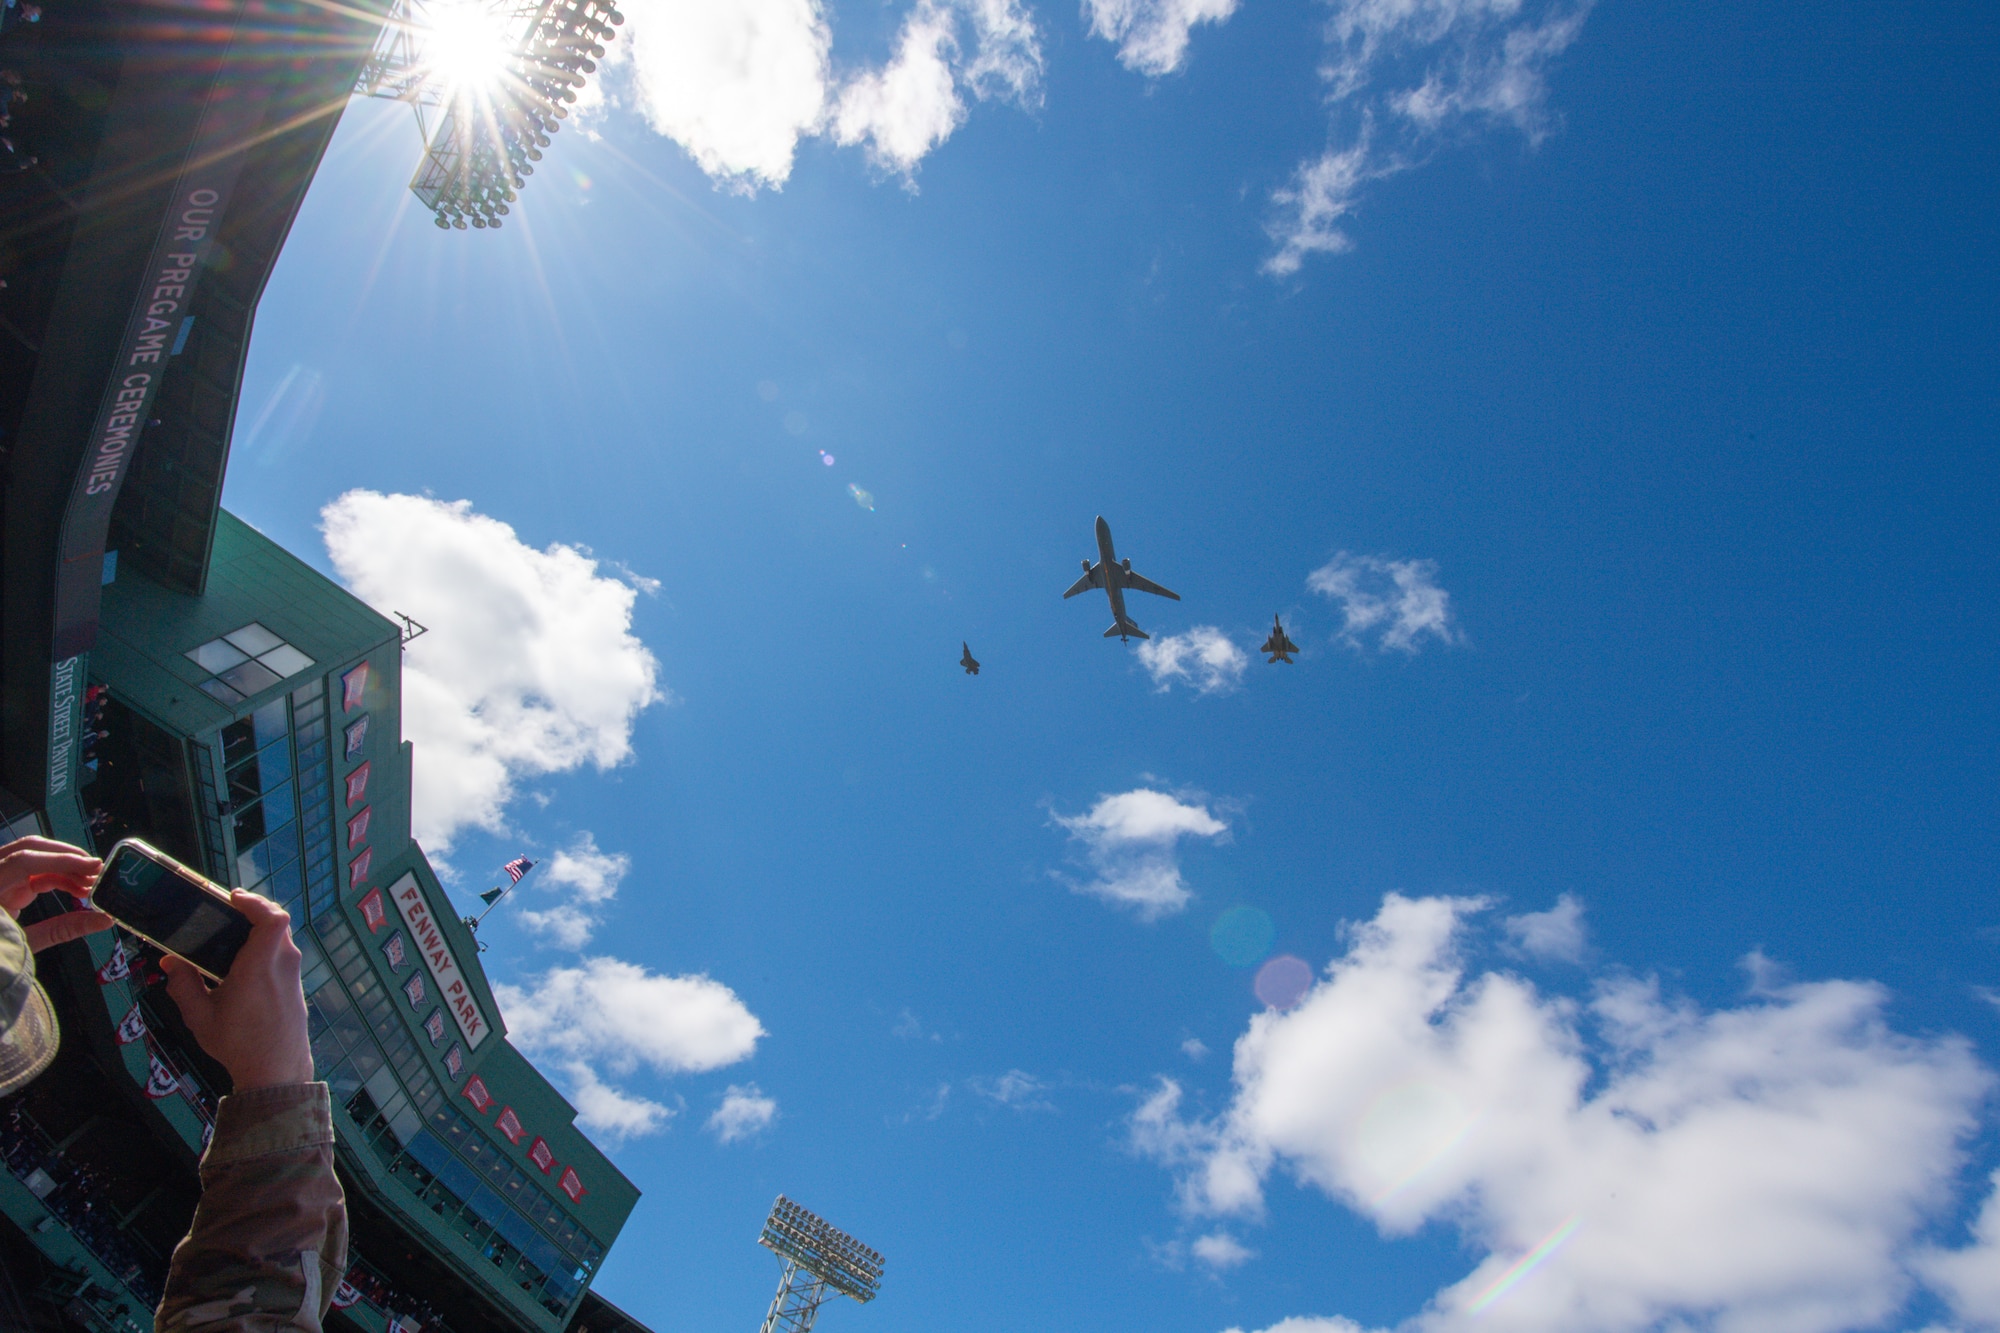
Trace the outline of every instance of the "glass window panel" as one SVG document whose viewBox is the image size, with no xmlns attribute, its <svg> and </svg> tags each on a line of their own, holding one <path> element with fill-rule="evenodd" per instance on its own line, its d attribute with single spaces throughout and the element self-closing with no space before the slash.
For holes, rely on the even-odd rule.
<svg viewBox="0 0 2000 1333">
<path fill-rule="evenodd" d="M 314 768 L 324 763 L 327 756 L 327 744 L 323 741 L 318 741 L 304 747 L 300 752 L 299 761 L 302 769 Z"/>
<path fill-rule="evenodd" d="M 392 1133 L 398 1144 L 407 1144 L 418 1135 L 423 1133 L 421 1116 L 411 1105 L 407 1098 L 399 1098 L 388 1114 Z"/>
<path fill-rule="evenodd" d="M 435 1170 L 437 1176 L 455 1196 L 462 1200 L 469 1198 L 479 1187 L 476 1175 L 456 1157 L 447 1155 Z"/>
<path fill-rule="evenodd" d="M 530 1232 L 521 1246 L 524 1254 L 542 1275 L 552 1275 L 568 1267 L 564 1259 L 550 1242 L 538 1234 Z"/>
<path fill-rule="evenodd" d="M 524 1217 L 509 1207 L 497 1218 L 493 1220 L 499 1233 L 517 1250 L 525 1254 L 528 1246 L 540 1238 Z"/>
<path fill-rule="evenodd" d="M 339 1064 L 344 1055 L 344 1049 L 340 1044 L 337 1036 L 328 1030 L 313 1038 L 311 1042 L 311 1051 L 317 1076 L 322 1080 L 329 1078 L 329 1071 Z"/>
<path fill-rule="evenodd" d="M 275 793 L 266 797 L 264 805 L 272 821 L 280 825 L 266 834 L 266 842 L 270 849 L 269 861 L 274 870 L 279 866 L 297 861 L 299 856 L 297 824 L 289 818 L 289 809 L 280 814 L 280 808 L 275 808 L 272 803 L 289 797 L 288 787 L 281 794 Z"/>
<path fill-rule="evenodd" d="M 456 1145 L 470 1163 L 482 1169 L 497 1156 L 496 1149 L 481 1136 L 468 1128 Z"/>
<path fill-rule="evenodd" d="M 387 1108 L 392 1100 L 400 1097 L 400 1090 L 392 1070 L 384 1066 L 374 1071 L 366 1080 L 366 1086 L 377 1107 Z"/>
<path fill-rule="evenodd" d="M 365 1026 L 359 1014 L 349 1011 L 328 1014 L 331 1034 L 346 1048 L 368 1045 Z"/>
<path fill-rule="evenodd" d="M 255 661 L 246 661 L 226 671 L 218 674 L 216 680 L 225 683 L 247 696 L 257 694 L 277 683 L 281 678 L 275 673 Z"/>
<path fill-rule="evenodd" d="M 261 842 L 238 854 L 236 865 L 239 885 L 246 888 L 259 884 L 268 876 L 270 868 L 267 845 Z"/>
<path fill-rule="evenodd" d="M 320 683 L 315 680 L 295 690 L 292 696 L 296 710 L 303 716 L 310 712 L 316 715 L 317 710 L 323 707 L 324 697 Z"/>
<path fill-rule="evenodd" d="M 313 665 L 313 659 L 289 644 L 282 644 L 270 651 L 259 655 L 257 660 L 282 678 L 290 677 Z"/>
<path fill-rule="evenodd" d="M 218 678 L 211 678 L 202 682 L 197 686 L 202 691 L 226 706 L 233 707 L 243 701 L 244 695 Z"/>
<path fill-rule="evenodd" d="M 251 623 L 225 636 L 225 640 L 248 656 L 256 656 L 267 652 L 283 644 L 284 640 L 257 622 Z"/>
<path fill-rule="evenodd" d="M 183 655 L 211 674 L 217 674 L 241 663 L 250 655 L 234 647 L 221 638 L 203 644 L 189 651 Z"/>
<path fill-rule="evenodd" d="M 324 738 L 326 734 L 326 722 L 316 717 L 312 720 L 303 722 L 297 728 L 297 738 L 300 745 L 307 745 Z"/>
<path fill-rule="evenodd" d="M 298 862 L 290 862 L 275 868 L 267 884 L 268 893 L 274 900 L 288 906 L 299 899 L 303 892 L 303 880 Z"/>
<path fill-rule="evenodd" d="M 286 701 L 279 697 L 260 707 L 251 716 L 257 744 L 260 748 L 268 746 L 286 735 L 289 728 Z"/>
<path fill-rule="evenodd" d="M 263 803 L 257 802 L 239 810 L 231 817 L 231 831 L 240 855 L 246 855 L 251 846 L 261 841 L 265 835 L 266 825 Z"/>
<path fill-rule="evenodd" d="M 357 1076 L 351 1064 L 342 1060 L 326 1077 L 332 1097 L 335 1102 L 343 1105 L 361 1087 L 361 1078 Z"/>
<path fill-rule="evenodd" d="M 221 733 L 223 743 L 225 767 L 232 767 L 255 752 L 256 748 L 254 728 L 249 719 L 243 719 L 231 723 L 224 727 Z"/>
<path fill-rule="evenodd" d="M 358 1078 L 365 1082 L 383 1068 L 384 1061 L 380 1051 L 372 1042 L 363 1037 L 350 1050 L 350 1058 L 353 1064 Z"/>
<path fill-rule="evenodd" d="M 467 1201 L 476 1215 L 482 1220 L 496 1226 L 505 1218 L 511 1215 L 499 1197 L 489 1189 L 482 1185 L 472 1189 L 472 1197 Z"/>
<path fill-rule="evenodd" d="M 290 777 L 291 771 L 291 761 L 288 747 L 280 741 L 265 744 L 258 754 L 262 785 L 267 788 Z"/>
</svg>

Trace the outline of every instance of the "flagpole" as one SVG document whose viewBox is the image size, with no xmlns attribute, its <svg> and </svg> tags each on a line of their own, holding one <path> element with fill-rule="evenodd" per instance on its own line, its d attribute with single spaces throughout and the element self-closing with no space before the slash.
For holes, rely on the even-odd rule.
<svg viewBox="0 0 2000 1333">
<path fill-rule="evenodd" d="M 496 886 L 502 890 L 498 897 L 494 898 L 479 915 L 468 923 L 475 931 L 481 921 L 511 893 L 514 886 L 510 884 L 505 886 Z"/>
</svg>

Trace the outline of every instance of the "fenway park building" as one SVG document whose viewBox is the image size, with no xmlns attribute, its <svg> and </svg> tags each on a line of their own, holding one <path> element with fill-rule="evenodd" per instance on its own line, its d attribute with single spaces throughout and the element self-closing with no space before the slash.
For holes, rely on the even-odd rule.
<svg viewBox="0 0 2000 1333">
<path fill-rule="evenodd" d="M 0 554 L 0 828 L 8 837 L 39 832 L 98 849 L 139 834 L 221 882 L 263 893 L 289 909 L 303 954 L 318 1076 L 330 1083 L 354 1242 L 333 1328 L 402 1333 L 625 1333 L 639 1326 L 590 1292 L 591 1283 L 639 1193 L 574 1125 L 574 1110 L 509 1042 L 475 945 L 410 834 L 411 746 L 401 740 L 400 629 L 218 507 L 247 344 L 263 284 L 380 28 L 386 0 L 10 0 L 0 30 L 0 459 L 5 485 Z M 109 931 L 44 953 L 40 967 L 62 1021 L 63 1049 L 49 1072 L 0 1107 L 0 1329 L 136 1333 L 149 1328 L 170 1253 L 198 1199 L 197 1161 L 227 1077 L 190 1040 L 136 942 Z"/>
</svg>

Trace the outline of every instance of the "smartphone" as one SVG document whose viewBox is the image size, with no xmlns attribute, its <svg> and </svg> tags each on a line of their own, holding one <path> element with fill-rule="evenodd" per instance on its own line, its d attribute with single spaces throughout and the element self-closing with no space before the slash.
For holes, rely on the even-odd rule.
<svg viewBox="0 0 2000 1333">
<path fill-rule="evenodd" d="M 112 847 L 91 895 L 93 905 L 148 942 L 191 963 L 212 980 L 221 981 L 252 930 L 249 920 L 230 903 L 229 893 L 141 839 L 126 838 Z"/>
</svg>

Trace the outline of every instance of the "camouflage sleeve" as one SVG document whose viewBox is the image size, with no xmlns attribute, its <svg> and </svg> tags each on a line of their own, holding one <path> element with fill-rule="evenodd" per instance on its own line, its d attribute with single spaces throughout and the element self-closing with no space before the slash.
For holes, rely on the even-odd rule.
<svg viewBox="0 0 2000 1333">
<path fill-rule="evenodd" d="M 222 1099 L 212 1140 L 200 1166 L 202 1193 L 189 1234 L 177 1245 L 156 1321 L 156 1333 L 265 1333 L 294 1329 L 320 1333 L 327 1306 L 346 1266 L 347 1220 L 343 1193 L 333 1169 L 333 1136 L 328 1085 L 318 1082 L 248 1090 Z"/>
</svg>

